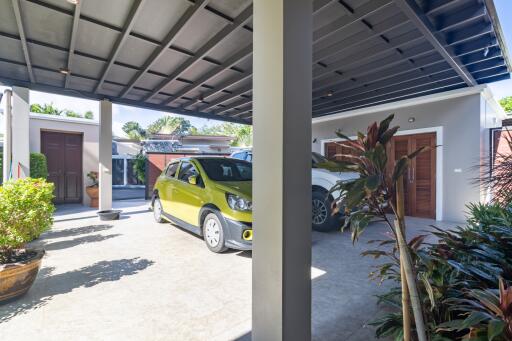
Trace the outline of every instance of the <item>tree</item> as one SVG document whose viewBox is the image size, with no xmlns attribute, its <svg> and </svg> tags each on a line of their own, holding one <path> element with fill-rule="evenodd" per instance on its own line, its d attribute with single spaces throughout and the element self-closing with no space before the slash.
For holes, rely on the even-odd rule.
<svg viewBox="0 0 512 341">
<path fill-rule="evenodd" d="M 94 117 L 94 115 L 92 111 L 86 111 L 84 115 L 84 118 L 89 119 L 93 119 Z"/>
<path fill-rule="evenodd" d="M 71 110 L 65 110 L 64 112 L 66 117 L 81 118 L 83 118 L 83 116 L 78 113 Z"/>
<path fill-rule="evenodd" d="M 512 96 L 508 96 L 503 98 L 499 101 L 500 104 L 507 113 L 512 113 Z"/>
<path fill-rule="evenodd" d="M 221 124 L 220 124 L 209 127 L 205 126 L 198 130 L 196 129 L 198 134 L 211 135 L 224 135 L 229 136 L 234 138 L 231 143 L 231 146 L 238 146 L 247 147 L 252 145 L 252 126 L 240 124 L 226 122 Z"/>
<path fill-rule="evenodd" d="M 139 141 L 144 138 L 146 137 L 146 130 L 142 128 L 138 122 L 130 121 L 128 121 L 123 125 L 122 130 L 127 134 L 130 139 L 138 140 Z"/>
<path fill-rule="evenodd" d="M 147 132 L 151 134 L 177 134 L 181 135 L 189 133 L 192 126 L 189 121 L 181 117 L 175 117 L 168 115 L 160 118 L 148 126 Z"/>
<path fill-rule="evenodd" d="M 413 159 L 428 148 L 423 146 L 410 154 L 402 157 L 393 165 L 393 170 L 389 171 L 387 151 L 392 138 L 398 130 L 398 126 L 389 128 L 394 115 L 390 115 L 378 125 L 376 121 L 368 127 L 366 135 L 359 131 L 354 141 L 340 132 L 335 133 L 344 140 L 343 144 L 349 151 L 341 156 L 346 160 L 340 163 L 332 161 L 326 162 L 322 166 L 331 170 L 355 172 L 359 174 L 358 179 L 340 181 L 331 189 L 330 194 L 339 193 L 335 199 L 335 207 L 333 214 L 344 210 L 346 217 L 343 229 L 350 228 L 353 242 L 357 240 L 369 223 L 375 219 L 385 222 L 391 231 L 396 247 L 399 251 L 400 275 L 402 296 L 403 324 L 403 339 L 407 341 L 411 340 L 411 324 L 410 311 L 412 309 L 418 341 L 426 341 L 426 329 L 418 288 L 417 279 L 409 245 L 406 241 L 406 233 L 404 205 L 404 181 L 403 177 Z M 391 222 L 386 207 L 390 209 L 395 219 Z"/>
<path fill-rule="evenodd" d="M 51 115 L 55 115 L 60 116 L 63 112 L 64 111 L 60 110 L 53 106 L 53 103 L 49 103 L 51 104 L 46 104 L 42 105 L 38 104 L 32 104 L 30 107 L 30 111 L 36 113 L 46 114 Z"/>
</svg>

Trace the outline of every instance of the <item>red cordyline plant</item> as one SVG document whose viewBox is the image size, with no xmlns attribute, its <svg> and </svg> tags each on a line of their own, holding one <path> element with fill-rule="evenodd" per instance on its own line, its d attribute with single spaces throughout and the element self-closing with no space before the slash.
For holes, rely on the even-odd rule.
<svg viewBox="0 0 512 341">
<path fill-rule="evenodd" d="M 501 133 L 507 143 L 509 152 L 501 152 L 499 151 L 484 160 L 480 166 L 480 168 L 485 171 L 481 176 L 475 179 L 475 183 L 480 184 L 490 189 L 492 193 L 492 197 L 491 201 L 500 205 L 508 205 L 512 200 L 512 131 L 508 130 L 501 131 Z"/>
<path fill-rule="evenodd" d="M 395 115 L 391 115 L 379 123 L 375 122 L 368 126 L 366 134 L 358 132 L 356 139 L 352 139 L 338 131 L 336 135 L 345 141 L 339 142 L 349 151 L 339 156 L 345 161 L 339 162 L 331 161 L 324 163 L 322 167 L 335 171 L 347 171 L 359 173 L 359 178 L 351 180 L 338 182 L 329 192 L 333 195 L 339 195 L 335 200 L 333 210 L 334 214 L 344 209 L 346 217 L 345 223 L 342 229 L 349 228 L 352 234 L 352 239 L 354 243 L 371 221 L 377 220 L 386 222 L 394 236 L 400 255 L 404 333 L 404 340 L 411 340 L 411 329 L 410 308 L 413 312 L 416 332 L 420 341 L 426 340 L 426 333 L 422 309 L 417 288 L 417 281 L 412 264 L 410 250 L 405 240 L 404 202 L 403 175 L 407 170 L 411 161 L 419 154 L 429 148 L 422 147 L 410 154 L 402 157 L 390 169 L 387 154 L 392 139 L 398 130 L 399 126 L 389 127 Z M 394 221 L 388 217 L 388 213 L 394 213 Z"/>
</svg>

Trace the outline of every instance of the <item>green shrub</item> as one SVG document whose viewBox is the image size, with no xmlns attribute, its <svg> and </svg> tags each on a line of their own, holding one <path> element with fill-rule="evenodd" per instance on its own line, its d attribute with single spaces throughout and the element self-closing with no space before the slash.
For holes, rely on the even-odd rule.
<svg viewBox="0 0 512 341">
<path fill-rule="evenodd" d="M 509 207 L 495 204 L 473 204 L 468 206 L 469 212 L 467 225 L 447 231 L 435 228 L 433 235 L 439 239 L 434 244 L 423 244 L 426 235 L 415 237 L 410 243 L 417 276 L 419 280 L 419 288 L 430 340 L 512 340 L 512 290 L 509 286 L 512 282 L 512 214 Z M 393 242 L 385 241 L 372 241 L 382 247 L 377 250 L 366 251 L 365 255 L 387 259 L 372 274 L 376 279 L 394 281 L 397 285 L 386 294 L 379 296 L 379 302 L 396 307 L 396 311 L 385 315 L 371 324 L 377 327 L 377 337 L 393 337 L 399 340 L 402 334 L 401 291 L 399 284 L 399 264 L 397 260 L 396 247 L 388 251 L 381 248 Z M 495 304 L 501 300 L 501 304 Z"/>
<path fill-rule="evenodd" d="M 31 153 L 30 156 L 30 177 L 35 178 L 41 178 L 46 179 L 48 176 L 47 162 L 46 157 L 44 154 L 40 153 Z"/>
<path fill-rule="evenodd" d="M 0 264 L 8 262 L 12 255 L 15 249 L 21 248 L 27 243 L 39 237 L 41 233 L 50 228 L 53 222 L 53 213 L 55 209 L 52 203 L 54 185 L 41 179 L 24 178 L 26 179 L 9 180 L 0 187 Z"/>
</svg>

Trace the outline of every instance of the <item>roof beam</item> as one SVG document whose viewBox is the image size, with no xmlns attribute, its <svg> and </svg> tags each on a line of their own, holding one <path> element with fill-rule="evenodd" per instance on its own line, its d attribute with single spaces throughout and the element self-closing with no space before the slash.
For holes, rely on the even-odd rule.
<svg viewBox="0 0 512 341">
<path fill-rule="evenodd" d="M 444 58 L 463 80 L 468 86 L 474 86 L 478 84 L 471 74 L 467 71 L 465 67 L 452 57 L 452 53 L 448 52 L 449 47 L 445 47 L 447 43 L 442 35 L 438 33 L 437 35 L 433 33 L 435 29 L 426 16 L 418 6 L 414 0 L 395 0 L 396 4 L 416 27 L 432 45 L 437 52 Z"/>
<path fill-rule="evenodd" d="M 125 97 L 134 86 L 147 71 L 151 68 L 158 58 L 162 56 L 175 40 L 180 32 L 189 20 L 197 13 L 206 6 L 208 0 L 197 0 L 194 5 L 188 8 L 175 25 L 171 29 L 162 43 L 159 47 L 155 49 L 148 59 L 146 61 L 143 66 L 132 78 L 126 87 L 120 92 L 120 97 Z"/>
<path fill-rule="evenodd" d="M 104 67 L 102 71 L 101 76 L 94 90 L 94 93 L 97 93 L 102 86 L 104 81 L 115 61 L 122 47 L 130 35 L 130 33 L 141 11 L 146 0 L 136 0 L 132 6 L 127 18 L 126 22 L 120 35 L 116 41 L 108 58 L 108 63 Z"/>
<path fill-rule="evenodd" d="M 203 106 L 200 106 L 196 109 L 202 111 L 207 111 L 212 108 L 220 104 L 242 95 L 252 90 L 252 82 L 243 86 L 229 94 L 225 96 L 221 96 L 215 100 L 210 102 Z"/>
<path fill-rule="evenodd" d="M 35 78 L 33 73 L 32 66 L 28 49 L 26 39 L 20 8 L 19 4 L 19 0 L 12 0 L 12 4 L 14 12 L 16 22 L 20 37 L 21 44 L 24 57 L 29 77 L 31 83 L 35 83 Z"/>
<path fill-rule="evenodd" d="M 251 68 L 247 70 L 244 74 L 237 75 L 234 77 L 228 79 L 217 85 L 212 89 L 206 91 L 200 95 L 201 99 L 204 101 L 205 99 L 221 92 L 226 92 L 226 89 L 230 87 L 240 83 L 252 77 L 252 65 Z M 195 100 L 190 100 L 182 105 L 183 108 L 187 108 L 197 102 L 199 98 L 193 99 Z"/>
<path fill-rule="evenodd" d="M 68 54 L 67 71 L 65 79 L 64 86 L 66 89 L 69 85 L 70 78 L 70 74 L 72 71 L 72 65 L 75 48 L 76 42 L 76 38 L 78 31 L 78 23 L 79 25 L 81 6 L 82 4 L 79 0 L 75 5 L 71 34 Z"/>
<path fill-rule="evenodd" d="M 238 29 L 244 26 L 252 16 L 252 3 L 236 17 L 232 23 L 226 26 L 216 34 L 204 45 L 196 52 L 194 56 L 183 63 L 169 76 L 165 79 L 155 88 L 151 94 L 143 100 L 147 101 L 151 99 L 159 92 L 181 75 L 183 73 L 204 57 L 218 44 Z M 127 93 L 123 92 L 123 96 Z"/>
<path fill-rule="evenodd" d="M 233 109 L 243 106 L 252 102 L 252 97 L 248 97 L 250 98 L 241 98 L 240 100 L 236 101 L 213 112 L 216 115 L 220 115 L 225 113 Z"/>
<path fill-rule="evenodd" d="M 315 44 L 324 39 L 332 35 L 337 33 L 341 30 L 358 21 L 363 19 L 368 16 L 374 13 L 391 4 L 394 0 L 372 0 L 359 7 L 350 15 L 344 15 L 338 19 L 333 21 L 328 24 L 323 26 L 316 30 L 313 34 L 313 43 Z"/>
<path fill-rule="evenodd" d="M 175 94 L 169 99 L 163 102 L 164 105 L 168 105 L 180 98 L 186 94 L 200 86 L 206 82 L 220 73 L 230 68 L 234 65 L 245 59 L 252 55 L 253 47 L 252 42 L 250 45 L 244 48 L 231 57 L 221 65 L 216 67 L 205 73 L 198 79 L 192 84 L 186 86 Z M 144 100 L 146 101 L 152 96 L 147 96 Z M 159 90 L 161 90 L 165 87 L 163 87 Z"/>
</svg>

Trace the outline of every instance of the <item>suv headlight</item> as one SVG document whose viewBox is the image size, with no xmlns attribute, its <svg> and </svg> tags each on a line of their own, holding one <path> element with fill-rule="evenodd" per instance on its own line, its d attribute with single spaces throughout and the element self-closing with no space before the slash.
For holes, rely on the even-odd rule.
<svg viewBox="0 0 512 341">
<path fill-rule="evenodd" d="M 226 199 L 228 204 L 231 209 L 239 211 L 251 211 L 252 209 L 252 202 L 234 194 L 226 193 Z"/>
</svg>

